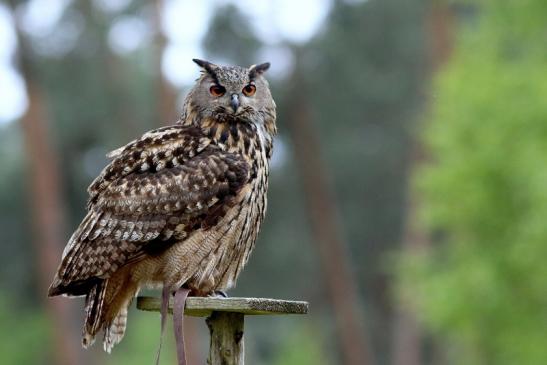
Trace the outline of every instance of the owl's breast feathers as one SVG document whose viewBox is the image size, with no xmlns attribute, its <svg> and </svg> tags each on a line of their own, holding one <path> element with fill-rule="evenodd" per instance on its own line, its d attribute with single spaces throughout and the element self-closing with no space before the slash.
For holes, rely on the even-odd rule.
<svg viewBox="0 0 547 365">
<path fill-rule="evenodd" d="M 148 132 L 139 139 L 111 153 L 112 161 L 88 189 L 90 196 L 87 215 L 72 236 L 63 254 L 63 260 L 49 291 L 50 296 L 59 294 L 85 295 L 96 282 L 109 277 L 121 267 L 144 257 L 161 253 L 174 244 L 183 240 L 197 230 L 211 229 L 236 203 L 237 194 L 253 179 L 253 164 L 245 154 L 234 153 L 220 145 L 199 127 L 176 125 Z"/>
</svg>

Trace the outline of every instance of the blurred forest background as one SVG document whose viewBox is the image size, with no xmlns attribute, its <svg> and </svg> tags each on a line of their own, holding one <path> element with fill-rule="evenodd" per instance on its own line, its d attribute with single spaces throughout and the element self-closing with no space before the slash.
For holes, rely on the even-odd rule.
<svg viewBox="0 0 547 365">
<path fill-rule="evenodd" d="M 1 66 L 14 68 L 27 96 L 19 115 L 4 118 L 0 126 L 0 228 L 3 252 L 0 256 L 0 364 L 152 364 L 159 339 L 159 315 L 131 310 L 126 338 L 107 356 L 98 344 L 89 352 L 79 348 L 83 300 L 46 299 L 46 291 L 68 237 L 84 215 L 87 186 L 107 162 L 104 154 L 150 130 L 176 121 L 185 94 L 199 73 L 191 58 L 241 65 L 272 61 L 269 78 L 278 107 L 279 134 L 272 163 L 269 211 L 254 253 L 231 296 L 254 296 L 307 300 L 312 304 L 309 316 L 248 319 L 245 347 L 249 364 L 300 365 L 547 364 L 547 58 L 547 4 L 544 0 L 472 1 L 380 0 L 272 1 L 268 2 L 107 0 L 77 1 L 0 1 L 0 47 L 7 58 Z M 205 363 L 209 335 L 202 319 L 189 319 L 187 329 L 191 364 Z M 16 85 L 0 77 L 0 100 L 13 100 Z M 174 363 L 173 339 L 167 339 L 162 363 Z M 307 28 L 298 20 L 311 17 L 316 21 Z"/>
</svg>

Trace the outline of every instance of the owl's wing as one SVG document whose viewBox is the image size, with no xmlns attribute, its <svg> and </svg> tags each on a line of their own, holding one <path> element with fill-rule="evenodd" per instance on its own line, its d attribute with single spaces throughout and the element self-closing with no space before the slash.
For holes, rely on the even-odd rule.
<svg viewBox="0 0 547 365">
<path fill-rule="evenodd" d="M 124 147 L 90 187 L 90 198 L 87 215 L 71 238 L 65 250 L 60 268 L 50 290 L 50 295 L 64 293 L 79 295 L 89 281 L 95 278 L 107 278 L 120 267 L 147 254 L 161 252 L 172 244 L 185 238 L 192 230 L 212 227 L 234 202 L 235 197 L 249 179 L 249 164 L 239 156 L 222 151 L 215 145 L 205 143 L 201 137 L 186 127 L 175 131 L 163 129 L 155 135 L 148 134 Z M 178 133 L 178 139 L 170 133 Z"/>
</svg>

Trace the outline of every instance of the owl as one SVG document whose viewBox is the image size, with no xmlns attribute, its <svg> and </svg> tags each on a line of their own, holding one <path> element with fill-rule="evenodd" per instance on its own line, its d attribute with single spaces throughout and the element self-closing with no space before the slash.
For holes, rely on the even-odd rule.
<svg viewBox="0 0 547 365">
<path fill-rule="evenodd" d="M 248 67 L 222 66 L 205 61 L 193 59 L 201 68 L 201 75 L 187 96 L 180 119 L 173 125 L 150 131 L 124 146 L 108 154 L 112 160 L 88 188 L 87 213 L 65 247 L 60 265 L 47 295 L 85 296 L 85 316 L 82 345 L 90 347 L 99 331 L 104 331 L 103 349 L 108 352 L 124 337 L 128 307 L 142 287 L 162 287 L 173 292 L 182 287 L 197 296 L 210 295 L 233 287 L 253 248 L 266 211 L 269 165 L 276 128 L 276 107 L 264 74 L 271 64 L 265 63 Z"/>
</svg>

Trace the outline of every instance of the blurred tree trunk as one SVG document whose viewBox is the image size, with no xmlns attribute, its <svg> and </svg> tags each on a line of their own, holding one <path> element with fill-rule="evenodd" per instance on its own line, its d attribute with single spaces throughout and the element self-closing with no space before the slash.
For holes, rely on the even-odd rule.
<svg viewBox="0 0 547 365">
<path fill-rule="evenodd" d="M 156 92 L 158 116 L 161 119 L 158 121 L 162 126 L 172 124 L 178 119 L 179 112 L 177 109 L 177 93 L 165 77 L 162 71 L 162 62 L 164 53 L 167 43 L 167 39 L 162 28 L 162 13 L 164 4 L 164 0 L 155 0 L 155 9 L 153 22 L 154 24 L 154 57 L 156 81 L 155 88 Z"/>
<path fill-rule="evenodd" d="M 414 315 L 406 307 L 405 298 L 403 298 L 395 304 L 393 334 L 393 365 L 419 365 L 424 363 L 424 358 L 422 349 L 424 337 L 423 331 Z M 402 241 L 402 250 L 407 253 L 415 254 L 424 249 L 430 244 L 428 235 L 421 229 L 417 218 L 420 210 L 419 200 L 412 188 L 411 178 L 408 186 L 405 225 Z M 411 157 L 409 172 L 411 177 L 417 166 L 419 167 L 422 160 L 422 156 L 419 152 L 419 146 L 416 142 Z"/>
<path fill-rule="evenodd" d="M 37 254 L 37 270 L 39 289 L 38 297 L 44 298 L 44 304 L 48 315 L 51 319 L 54 349 L 53 354 L 55 364 L 63 365 L 84 364 L 78 350 L 82 347 L 79 342 L 80 332 L 72 326 L 72 319 L 75 314 L 74 309 L 66 299 L 59 297 L 46 299 L 47 291 L 58 265 L 63 244 L 65 240 L 65 222 L 63 214 L 61 192 L 57 158 L 48 138 L 48 115 L 43 93 L 34 76 L 33 71 L 29 46 L 21 33 L 19 25 L 16 20 L 15 31 L 18 44 L 18 53 L 19 69 L 26 83 L 28 101 L 29 105 L 27 111 L 20 121 L 28 167 L 28 181 L 30 192 L 30 201 L 32 213 L 32 223 L 35 237 L 33 241 Z M 16 2 L 12 1 L 10 4 L 14 15 Z"/>
<path fill-rule="evenodd" d="M 47 290 L 55 272 L 60 258 L 61 244 L 65 241 L 64 232 L 64 221 L 62 213 L 60 191 L 56 157 L 47 139 L 47 114 L 44 100 L 38 87 L 26 75 L 29 103 L 29 107 L 21 122 L 29 168 L 29 179 L 35 236 L 34 241 L 37 253 L 40 297 L 46 298 Z M 54 337 L 55 363 L 61 365 L 81 364 L 78 353 L 80 333 L 75 331 L 70 325 L 70 321 L 72 309 L 66 299 L 61 297 L 46 299 L 46 309 L 51 318 L 52 330 Z"/>
<path fill-rule="evenodd" d="M 393 365 L 420 365 L 425 361 L 422 349 L 424 345 L 424 334 L 422 328 L 413 314 L 405 308 L 404 297 L 403 302 L 398 304 L 395 313 L 393 339 Z M 402 250 L 407 253 L 414 254 L 427 249 L 431 244 L 429 235 L 421 228 L 418 217 L 421 210 L 419 197 L 413 189 L 412 182 L 412 177 L 427 159 L 426 151 L 423 151 L 420 141 L 415 139 L 409 166 L 409 182 L 408 186 L 405 225 L 402 241 Z M 453 45 L 452 30 L 452 16 L 447 4 L 432 4 L 430 11 L 429 21 L 426 25 L 429 36 L 429 52 L 430 76 L 449 58 Z"/>
<path fill-rule="evenodd" d="M 306 94 L 302 89 L 303 82 L 298 82 L 301 73 L 297 65 L 292 80 L 293 87 L 287 100 L 291 100 L 288 109 L 287 118 L 293 144 L 297 166 L 303 186 L 314 241 L 317 245 L 327 292 L 331 302 L 336 325 L 336 340 L 345 365 L 372 365 L 376 363 L 360 306 L 357 282 L 353 273 L 347 245 L 344 240 L 338 221 L 338 209 L 332 186 L 328 169 L 321 159 L 322 151 L 313 123 L 311 111 L 306 99 L 301 96 Z"/>
</svg>

